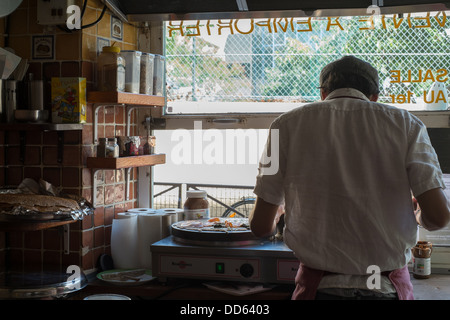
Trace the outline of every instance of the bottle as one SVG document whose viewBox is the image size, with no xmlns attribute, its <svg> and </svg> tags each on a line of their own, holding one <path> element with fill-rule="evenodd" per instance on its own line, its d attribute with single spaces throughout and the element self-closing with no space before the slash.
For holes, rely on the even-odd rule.
<svg viewBox="0 0 450 320">
<path fill-rule="evenodd" d="M 413 258 L 413 277 L 419 279 L 426 279 L 430 277 L 431 271 L 431 263 L 432 243 L 427 241 L 418 241 L 415 247 L 412 248 Z"/>
<path fill-rule="evenodd" d="M 106 154 L 106 143 L 107 139 L 105 138 L 99 138 L 99 143 L 97 147 L 97 157 L 99 157 L 104 158 Z"/>
<path fill-rule="evenodd" d="M 97 63 L 98 83 L 98 91 L 125 91 L 125 59 L 121 56 L 120 52 L 120 48 L 115 46 L 105 46 L 102 49 L 102 53 L 98 57 Z"/>
<path fill-rule="evenodd" d="M 115 158 L 119 157 L 119 147 L 117 143 L 117 138 L 108 138 L 108 141 L 106 145 L 105 153 L 105 157 L 108 158 Z"/>
<path fill-rule="evenodd" d="M 185 220 L 209 219 L 210 215 L 209 208 L 209 204 L 206 198 L 207 196 L 206 191 L 200 190 L 192 190 L 187 192 L 187 199 L 184 204 L 184 216 Z"/>
</svg>

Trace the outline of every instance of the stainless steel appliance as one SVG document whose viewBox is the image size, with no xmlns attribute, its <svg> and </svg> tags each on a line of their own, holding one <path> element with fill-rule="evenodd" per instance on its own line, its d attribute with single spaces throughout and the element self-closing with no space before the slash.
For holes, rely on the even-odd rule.
<svg viewBox="0 0 450 320">
<path fill-rule="evenodd" d="M 281 241 L 272 241 L 253 238 L 248 231 L 248 235 L 238 234 L 230 239 L 230 234 L 210 234 L 202 232 L 186 232 L 182 233 L 172 228 L 172 235 L 151 245 L 152 259 L 152 274 L 163 282 L 171 278 L 183 278 L 207 280 L 216 280 L 283 284 L 293 284 L 298 269 L 299 263 L 291 250 Z"/>
</svg>

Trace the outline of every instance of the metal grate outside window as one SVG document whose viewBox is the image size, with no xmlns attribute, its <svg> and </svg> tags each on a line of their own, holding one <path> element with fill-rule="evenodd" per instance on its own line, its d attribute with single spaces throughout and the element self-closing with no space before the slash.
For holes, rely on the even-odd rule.
<svg viewBox="0 0 450 320">
<path fill-rule="evenodd" d="M 272 28 L 255 26 L 251 33 L 227 32 L 223 31 L 218 35 L 217 26 L 221 21 L 208 21 L 192 22 L 203 26 L 210 25 L 209 34 L 203 33 L 195 37 L 188 34 L 201 29 L 185 28 L 183 34 L 166 24 L 167 91 L 169 112 L 180 113 L 179 109 L 170 107 L 179 102 L 189 102 L 206 103 L 214 113 L 214 103 L 274 102 L 283 103 L 304 103 L 319 100 L 318 78 L 321 68 L 328 63 L 345 55 L 353 55 L 369 62 L 379 71 L 381 92 L 379 101 L 387 103 L 399 103 L 408 108 L 419 110 L 424 109 L 422 100 L 435 80 L 438 70 L 445 71 L 450 67 L 450 43 L 447 17 L 444 11 L 411 15 L 375 16 L 373 23 L 373 29 L 363 30 L 369 22 L 367 17 L 340 17 L 335 21 L 325 17 L 311 18 L 310 24 L 306 25 L 306 18 L 298 19 L 301 23 L 295 25 L 295 20 L 284 19 L 265 19 L 261 25 L 273 23 L 279 26 L 278 33 Z M 399 71 L 400 81 L 393 83 L 393 70 Z M 432 72 L 434 78 L 424 78 L 426 70 Z M 399 95 L 403 95 L 407 101 L 399 101 Z M 185 20 L 183 27 L 189 26 Z M 260 107 L 251 110 L 259 111 Z M 284 26 L 286 30 L 279 31 Z"/>
</svg>

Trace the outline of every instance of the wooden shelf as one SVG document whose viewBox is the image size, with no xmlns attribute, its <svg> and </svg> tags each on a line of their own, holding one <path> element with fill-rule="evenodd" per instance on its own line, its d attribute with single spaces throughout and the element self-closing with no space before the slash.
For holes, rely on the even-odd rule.
<svg viewBox="0 0 450 320">
<path fill-rule="evenodd" d="M 93 91 L 88 93 L 87 98 L 88 102 L 92 103 L 105 104 L 126 104 L 130 105 L 151 106 L 156 106 L 163 107 L 165 104 L 165 97 L 161 96 L 157 96 L 141 94 L 137 94 L 122 92 L 111 92 Z"/>
<path fill-rule="evenodd" d="M 166 159 L 166 154 L 153 154 L 151 155 L 132 156 L 126 157 L 113 158 L 109 158 L 87 157 L 87 167 L 94 169 L 118 169 L 135 167 L 150 166 L 160 164 L 164 164 Z"/>
<path fill-rule="evenodd" d="M 34 131 L 32 130 L 43 131 L 60 131 L 79 130 L 83 130 L 83 124 L 76 124 L 64 123 L 60 124 L 48 123 L 33 123 L 15 122 L 13 123 L 4 123 L 0 124 L 0 130 L 28 131 Z"/>
<path fill-rule="evenodd" d="M 42 230 L 54 227 L 67 225 L 75 222 L 78 220 L 69 219 L 71 220 L 47 220 L 43 221 L 37 220 L 29 220 L 17 218 L 10 217 L 6 217 L 2 214 L 0 217 L 0 231 L 6 232 L 13 231 L 33 231 Z"/>
</svg>

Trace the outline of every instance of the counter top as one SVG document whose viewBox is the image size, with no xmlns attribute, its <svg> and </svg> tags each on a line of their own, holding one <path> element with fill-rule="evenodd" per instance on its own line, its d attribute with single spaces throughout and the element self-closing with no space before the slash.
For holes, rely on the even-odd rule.
<svg viewBox="0 0 450 320">
<path fill-rule="evenodd" d="M 117 286 L 95 279 L 77 295 L 81 299 L 86 296 L 94 294 L 120 294 L 132 297 L 139 297 L 143 299 L 156 300 L 290 300 L 291 295 L 294 288 L 294 285 L 279 285 L 268 291 L 244 296 L 235 296 L 219 292 L 209 289 L 201 283 L 206 281 L 190 280 L 178 280 L 174 282 L 164 284 L 157 281 L 156 279 L 148 283 L 137 286 Z M 428 279 L 416 279 L 411 277 L 414 290 L 414 295 L 416 300 L 450 300 L 450 275 L 442 275 L 434 274 Z"/>
</svg>

